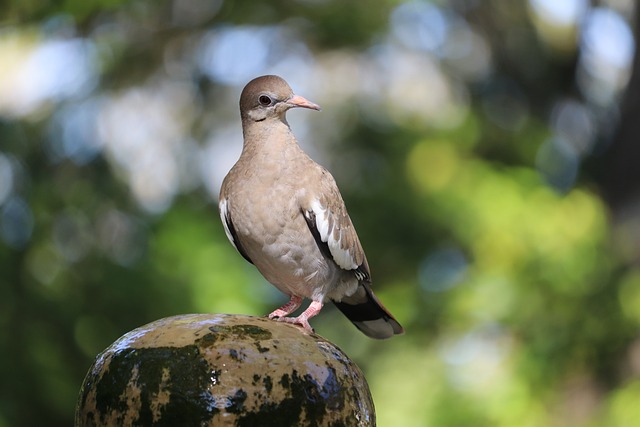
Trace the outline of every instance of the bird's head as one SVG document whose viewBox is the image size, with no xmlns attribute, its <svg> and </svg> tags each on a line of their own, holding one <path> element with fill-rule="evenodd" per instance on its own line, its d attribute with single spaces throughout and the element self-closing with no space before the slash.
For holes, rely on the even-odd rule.
<svg viewBox="0 0 640 427">
<path fill-rule="evenodd" d="M 285 80 L 278 76 L 272 75 L 265 75 L 254 79 L 245 86 L 240 97 L 240 110 L 243 121 L 247 120 L 256 122 L 268 119 L 275 118 L 285 121 L 285 114 L 289 109 L 298 107 L 319 110 L 321 108 L 316 104 L 311 102 L 299 95 L 295 95 L 290 87 Z"/>
</svg>

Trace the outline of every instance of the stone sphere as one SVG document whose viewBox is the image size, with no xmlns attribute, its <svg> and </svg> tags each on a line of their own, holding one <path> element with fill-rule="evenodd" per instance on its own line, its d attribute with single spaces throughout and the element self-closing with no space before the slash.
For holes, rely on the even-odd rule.
<svg viewBox="0 0 640 427">
<path fill-rule="evenodd" d="M 122 336 L 98 356 L 84 379 L 76 411 L 76 427 L 101 426 L 317 426 L 375 426 L 375 411 L 369 388 L 362 372 L 339 348 L 316 334 L 311 334 L 296 326 L 263 318 L 237 315 L 213 314 L 194 314 L 165 318 L 138 328 Z"/>
</svg>

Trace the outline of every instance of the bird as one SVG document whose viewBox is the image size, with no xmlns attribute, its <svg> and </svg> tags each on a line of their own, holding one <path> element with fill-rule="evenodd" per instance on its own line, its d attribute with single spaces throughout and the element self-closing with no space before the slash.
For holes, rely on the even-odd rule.
<svg viewBox="0 0 640 427">
<path fill-rule="evenodd" d="M 314 332 L 308 320 L 317 315 L 326 303 L 331 302 L 364 334 L 374 339 L 385 339 L 404 332 L 403 327 L 381 303 L 371 289 L 371 275 L 366 256 L 335 180 L 328 170 L 311 159 L 301 148 L 286 119 L 286 112 L 293 108 L 320 110 L 318 105 L 294 93 L 288 83 L 281 77 L 274 75 L 264 75 L 251 80 L 241 92 L 239 104 L 244 142 L 240 157 L 223 180 L 218 201 L 220 215 L 226 236 L 239 253 L 257 268 L 267 281 L 289 297 L 289 301 L 268 315 L 270 319 L 299 325 L 309 332 Z M 302 304 L 305 298 L 312 301 L 298 317 L 290 317 Z"/>
</svg>

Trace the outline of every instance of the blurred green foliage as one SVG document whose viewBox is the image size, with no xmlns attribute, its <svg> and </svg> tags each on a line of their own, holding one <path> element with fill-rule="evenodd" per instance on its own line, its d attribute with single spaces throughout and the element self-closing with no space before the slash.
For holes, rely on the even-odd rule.
<svg viewBox="0 0 640 427">
<path fill-rule="evenodd" d="M 340 346 L 362 367 L 372 388 L 380 426 L 640 426 L 640 271 L 638 267 L 637 223 L 626 220 L 633 202 L 610 205 L 601 170 L 608 169 L 607 144 L 615 144 L 610 117 L 626 117 L 619 107 L 631 69 L 630 57 L 609 65 L 586 39 L 605 24 L 587 26 L 603 15 L 624 40 L 633 5 L 615 10 L 574 1 L 577 12 L 568 18 L 545 1 L 516 2 L 284 1 L 265 3 L 229 0 L 9 2 L 0 17 L 0 276 L 0 426 L 71 425 L 79 386 L 94 357 L 123 333 L 159 318 L 188 312 L 219 312 L 264 315 L 285 299 L 233 250 L 221 229 L 215 201 L 219 181 L 235 159 L 241 143 L 237 98 L 244 82 L 259 74 L 279 72 L 303 95 L 324 105 L 321 114 L 290 113 L 292 126 L 306 148 L 335 174 L 371 263 L 376 293 L 406 328 L 407 334 L 382 343 L 366 339 L 330 306 L 313 321 L 317 331 Z"/>
</svg>

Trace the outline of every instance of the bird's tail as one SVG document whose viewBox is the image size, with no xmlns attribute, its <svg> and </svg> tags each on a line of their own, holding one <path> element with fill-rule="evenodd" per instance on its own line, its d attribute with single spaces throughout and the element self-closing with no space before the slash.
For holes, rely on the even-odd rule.
<svg viewBox="0 0 640 427">
<path fill-rule="evenodd" d="M 361 282 L 356 292 L 352 295 L 344 298 L 339 302 L 334 301 L 334 303 L 341 312 L 361 331 L 366 335 L 372 338 L 379 339 L 385 339 L 404 332 L 402 327 L 391 314 L 382 304 L 374 294 L 367 282 Z"/>
</svg>

